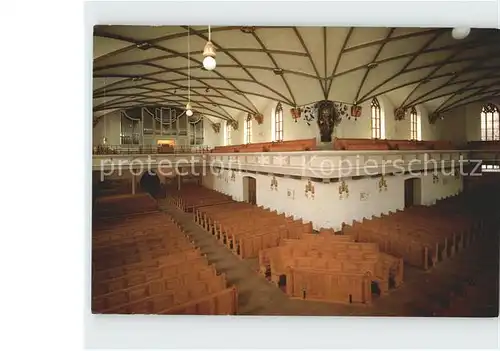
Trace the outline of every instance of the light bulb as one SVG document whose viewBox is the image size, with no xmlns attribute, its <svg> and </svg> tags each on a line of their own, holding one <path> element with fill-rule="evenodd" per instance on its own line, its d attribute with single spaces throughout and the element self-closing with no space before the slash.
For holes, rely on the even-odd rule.
<svg viewBox="0 0 500 351">
<path fill-rule="evenodd" d="M 216 61 L 213 57 L 209 56 L 206 56 L 203 61 L 203 65 L 205 69 L 211 71 L 209 70 L 214 70 L 216 67 Z"/>
<path fill-rule="evenodd" d="M 193 111 L 189 109 L 187 111 L 186 109 L 186 114 L 189 118 L 190 117 L 193 115 Z"/>
<path fill-rule="evenodd" d="M 467 37 L 470 33 L 471 29 L 466 27 L 456 27 L 458 28 L 453 28 L 452 33 L 452 37 L 457 40 L 461 40 Z"/>
</svg>

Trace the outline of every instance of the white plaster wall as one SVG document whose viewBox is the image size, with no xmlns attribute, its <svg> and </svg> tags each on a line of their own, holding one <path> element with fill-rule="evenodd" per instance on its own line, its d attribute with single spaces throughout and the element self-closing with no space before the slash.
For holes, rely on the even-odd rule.
<svg viewBox="0 0 500 351">
<path fill-rule="evenodd" d="M 383 116 L 385 121 L 386 139 L 406 140 L 410 139 L 410 119 L 408 115 L 405 119 L 399 121 L 395 120 L 394 113 L 395 106 L 390 100 L 390 99 L 384 96 L 377 97 L 381 106 Z M 437 140 L 441 139 L 441 131 L 443 128 L 443 124 L 438 121 L 434 124 L 429 124 L 428 113 L 426 107 L 422 105 L 418 105 L 416 108 L 417 112 L 420 116 L 421 124 L 421 140 Z M 366 117 L 370 119 L 370 116 Z"/>
<path fill-rule="evenodd" d="M 460 143 L 473 140 L 480 140 L 480 114 L 483 103 L 473 103 L 445 112 L 443 120 L 439 120 L 434 124 L 429 123 L 427 109 L 422 105 L 416 106 L 421 118 L 421 130 L 422 140 L 450 140 L 456 143 Z M 371 138 L 371 113 L 370 102 L 362 104 L 362 116 L 356 120 L 344 118 L 334 131 L 334 136 L 340 138 Z M 378 96 L 381 107 L 386 139 L 410 139 L 410 122 L 409 118 L 399 121 L 394 120 L 394 105 L 387 96 Z M 315 120 L 308 125 L 302 117 L 297 123 L 292 119 L 290 111 L 291 106 L 283 105 L 283 121 L 284 140 L 291 140 L 315 138 L 319 141 L 319 129 Z M 93 145 L 100 144 L 104 135 L 104 123 L 106 119 L 106 136 L 110 145 L 120 145 L 120 111 L 115 111 L 101 118 L 98 124 L 93 128 Z M 274 110 L 276 103 L 268 99 L 266 104 L 262 111 L 264 119 L 262 126 L 252 119 L 252 142 L 268 142 L 273 140 L 272 125 Z M 224 122 L 221 123 L 221 132 L 216 134 L 207 120 L 204 126 L 204 144 L 212 147 L 224 144 Z M 232 131 L 232 145 L 244 144 L 244 122 L 245 114 L 241 114 L 235 119 L 239 121 L 239 129 Z M 157 139 L 163 138 L 159 136 L 145 136 L 145 144 L 155 145 Z M 189 141 L 187 137 L 175 137 L 177 145 L 188 145 Z"/>
<path fill-rule="evenodd" d="M 204 145 L 211 147 L 222 145 L 223 145 L 224 141 L 224 131 L 225 125 L 224 121 L 221 121 L 221 126 L 220 131 L 219 133 L 215 133 L 211 124 L 209 121 L 205 121 L 203 133 L 204 141 Z"/>
<path fill-rule="evenodd" d="M 483 104 L 484 103 L 479 102 L 475 103 L 469 104 L 463 107 L 465 111 L 465 132 L 467 141 L 477 141 L 481 140 L 481 112 Z"/>
<path fill-rule="evenodd" d="M 463 133 L 460 121 L 450 118 L 439 120 L 430 125 L 428 118 L 429 112 L 423 104 L 416 107 L 421 119 L 421 140 L 461 140 Z M 386 139 L 393 139 L 406 140 L 410 138 L 410 121 L 409 117 L 397 122 L 394 117 L 394 105 L 387 96 L 379 96 L 378 99 L 381 106 L 381 113 L 383 120 L 383 133 Z M 362 116 L 356 120 L 344 118 L 334 131 L 333 136 L 340 138 L 371 138 L 371 110 L 370 101 L 362 103 Z M 297 123 L 292 119 L 290 111 L 291 106 L 283 105 L 283 132 L 284 140 L 291 140 L 315 138 L 320 141 L 319 130 L 316 120 L 311 121 L 309 126 L 302 117 Z M 273 141 L 273 118 L 276 102 L 269 100 L 261 111 L 264 116 L 264 122 L 260 125 L 252 119 L 252 142 L 268 142 Z M 235 118 L 239 123 L 239 130 L 232 132 L 232 145 L 244 144 L 244 120 L 247 114 L 241 114 Z M 224 141 L 223 137 L 212 140 L 213 145 L 223 145 Z M 479 128 L 475 133 L 479 135 Z M 207 124 L 205 128 L 211 128 Z M 207 135 L 211 132 L 207 130 Z"/>
<path fill-rule="evenodd" d="M 437 200 L 449 197 L 457 194 L 463 191 L 463 180 L 460 176 L 458 179 L 453 175 L 448 172 L 439 173 L 439 179 L 435 182 L 434 182 L 432 173 L 422 176 L 422 205 L 431 205 L 435 204 Z"/>
<path fill-rule="evenodd" d="M 448 111 L 443 114 L 444 119 L 440 122 L 443 126 L 441 136 L 444 139 L 452 140 L 459 143 L 465 143 L 468 141 L 477 141 L 481 140 L 481 133 L 480 129 L 481 121 L 481 110 L 484 102 L 474 102 Z"/>
<path fill-rule="evenodd" d="M 98 123 L 93 129 L 93 145 L 97 145 L 102 144 L 102 140 L 104 136 L 107 136 L 107 145 L 119 145 L 120 143 L 121 116 L 119 111 L 114 111 L 101 117 Z"/>
<path fill-rule="evenodd" d="M 443 114 L 443 120 L 439 120 L 435 122 L 441 126 L 441 134 L 440 138 L 444 140 L 449 140 L 457 144 L 462 144 L 467 141 L 466 120 L 466 111 L 465 107 L 457 107 L 459 108 L 448 111 Z"/>
<path fill-rule="evenodd" d="M 242 173 L 235 172 L 235 181 L 231 181 L 231 171 L 226 170 L 222 170 L 222 175 L 220 179 L 218 175 L 213 174 L 209 170 L 202 178 L 202 185 L 210 189 L 212 189 L 224 194 L 232 196 L 233 200 L 238 201 L 243 201 L 244 197 L 243 192 L 243 178 Z"/>
<path fill-rule="evenodd" d="M 305 196 L 305 188 L 307 180 L 277 177 L 278 183 L 278 190 L 271 190 L 270 186 L 272 177 L 267 175 L 240 173 L 236 172 L 236 178 L 234 182 L 230 180 L 230 171 L 224 171 L 224 175 L 220 178 L 209 174 L 203 178 L 203 185 L 233 197 L 237 201 L 244 201 L 242 177 L 247 176 L 255 177 L 257 181 L 257 204 L 307 221 L 312 221 L 315 229 L 323 227 L 340 230 L 342 223 L 350 223 L 354 220 L 359 220 L 404 208 L 404 181 L 412 176 L 386 176 L 387 190 L 379 191 L 378 184 L 380 178 L 365 178 L 357 180 L 346 180 L 349 190 L 349 197 L 341 199 L 339 197 L 339 182 L 329 183 L 323 183 L 313 182 L 315 189 L 315 195 L 314 199 Z M 457 194 L 462 190 L 462 181 L 451 176 L 440 175 L 439 183 L 433 183 L 432 174 L 422 175 L 421 192 L 421 200 L 424 205 L 434 204 L 436 200 Z M 361 200 L 361 193 L 367 194 L 366 199 Z"/>
</svg>

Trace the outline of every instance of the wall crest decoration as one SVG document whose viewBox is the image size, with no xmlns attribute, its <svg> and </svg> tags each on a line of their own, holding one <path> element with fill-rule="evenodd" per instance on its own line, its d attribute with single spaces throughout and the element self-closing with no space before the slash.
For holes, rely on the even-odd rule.
<svg viewBox="0 0 500 351">
<path fill-rule="evenodd" d="M 434 184 L 435 184 L 439 183 L 439 177 L 437 173 L 433 174 L 432 180 Z"/>
<path fill-rule="evenodd" d="M 220 133 L 221 123 L 213 123 L 212 125 L 213 131 L 217 134 L 219 134 Z"/>
<path fill-rule="evenodd" d="M 428 119 L 430 124 L 435 124 L 435 122 L 439 119 L 443 119 L 443 117 L 438 113 L 434 112 L 428 115 Z"/>
<path fill-rule="evenodd" d="M 290 109 L 290 112 L 295 123 L 297 123 L 300 118 L 302 113 L 302 109 L 298 107 L 295 107 Z"/>
<path fill-rule="evenodd" d="M 339 199 L 348 198 L 349 196 L 349 190 L 348 186 L 345 181 L 342 181 L 338 188 L 339 194 Z"/>
<path fill-rule="evenodd" d="M 308 180 L 308 181 L 305 187 L 305 194 L 306 198 L 309 198 L 314 199 L 315 195 L 315 188 L 311 181 L 312 180 Z"/>
<path fill-rule="evenodd" d="M 254 116 L 254 118 L 257 122 L 259 125 L 263 124 L 264 119 L 264 115 L 261 113 L 256 113 Z"/>
<path fill-rule="evenodd" d="M 217 174 L 217 178 L 219 179 L 223 179 L 223 171 L 220 169 L 219 168 L 216 172 Z"/>
<path fill-rule="evenodd" d="M 272 177 L 271 182 L 270 189 L 273 190 L 277 191 L 278 189 L 278 182 L 275 176 L 273 176 L 273 179 Z"/>
<path fill-rule="evenodd" d="M 253 115 L 249 113 L 248 113 L 246 117 L 246 121 L 249 122 L 253 119 Z"/>
<path fill-rule="evenodd" d="M 385 175 L 382 175 L 378 183 L 378 186 L 379 192 L 386 191 L 388 190 L 387 182 L 384 176 Z"/>
<path fill-rule="evenodd" d="M 311 104 L 313 105 L 307 105 L 300 111 L 303 112 L 303 117 L 307 124 L 310 126 L 312 121 L 316 118 L 317 112 L 317 108 L 316 104 Z"/>
<path fill-rule="evenodd" d="M 351 106 L 351 112 L 349 117 L 348 118 L 349 120 L 352 116 L 356 120 L 361 117 L 362 109 L 362 107 L 356 104 L 355 104 Z"/>
<path fill-rule="evenodd" d="M 316 119 L 320 129 L 321 139 L 322 142 L 331 142 L 333 130 L 335 126 L 339 125 L 342 120 L 342 117 L 348 117 L 349 114 L 347 105 L 343 103 L 327 100 L 323 100 L 304 107 L 302 111 L 304 119 L 309 126 L 311 122 Z"/>
<path fill-rule="evenodd" d="M 232 121 L 228 121 L 228 122 L 233 130 L 238 130 L 239 126 L 239 125 L 238 121 L 234 120 L 230 120 Z"/>
<path fill-rule="evenodd" d="M 400 121 L 405 119 L 406 115 L 406 110 L 407 109 L 399 107 L 401 108 L 396 108 L 394 111 L 395 120 Z"/>
<path fill-rule="evenodd" d="M 350 118 L 348 106 L 347 104 L 340 102 L 334 102 L 334 107 L 340 119 L 340 120 L 345 117 L 347 117 L 349 120 Z"/>
</svg>

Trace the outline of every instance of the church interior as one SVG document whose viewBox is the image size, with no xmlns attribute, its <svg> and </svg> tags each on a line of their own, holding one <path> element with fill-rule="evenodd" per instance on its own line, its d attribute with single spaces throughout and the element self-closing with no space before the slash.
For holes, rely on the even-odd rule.
<svg viewBox="0 0 500 351">
<path fill-rule="evenodd" d="M 499 31 L 495 29 L 457 28 L 405 28 L 254 26 L 167 26 L 95 25 L 93 36 L 92 107 L 92 200 L 91 307 L 94 314 L 133 314 L 468 317 L 498 317 L 500 202 L 500 74 Z"/>
</svg>

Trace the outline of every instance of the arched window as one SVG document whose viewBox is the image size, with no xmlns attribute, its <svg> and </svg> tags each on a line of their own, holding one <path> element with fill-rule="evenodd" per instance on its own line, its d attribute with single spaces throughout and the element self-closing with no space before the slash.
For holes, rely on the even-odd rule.
<svg viewBox="0 0 500 351">
<path fill-rule="evenodd" d="M 281 103 L 278 103 L 275 110 L 274 115 L 274 141 L 283 141 L 283 109 Z"/>
<path fill-rule="evenodd" d="M 373 97 L 371 104 L 371 124 L 372 138 L 377 139 L 381 139 L 383 138 L 382 131 L 382 127 L 381 110 L 380 105 L 377 99 Z"/>
<path fill-rule="evenodd" d="M 225 131 L 225 145 L 231 145 L 232 141 L 232 128 L 231 124 L 227 121 L 226 120 Z"/>
<path fill-rule="evenodd" d="M 491 104 L 486 104 L 488 105 L 483 106 L 481 113 L 481 140 L 484 141 L 500 140 L 500 131 L 499 110 L 495 105 Z"/>
<path fill-rule="evenodd" d="M 243 143 L 247 144 L 251 143 L 252 137 L 252 121 L 250 118 L 246 118 L 245 121 L 244 126 L 245 126 L 244 130 L 245 132 L 244 136 L 245 142 Z"/>
<path fill-rule="evenodd" d="M 413 140 L 421 140 L 421 132 L 420 134 L 421 124 L 420 117 L 415 107 L 413 106 L 410 111 L 410 139 Z"/>
</svg>

